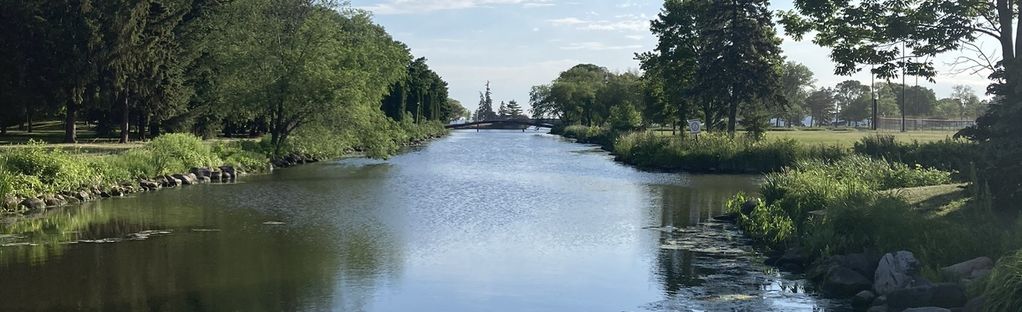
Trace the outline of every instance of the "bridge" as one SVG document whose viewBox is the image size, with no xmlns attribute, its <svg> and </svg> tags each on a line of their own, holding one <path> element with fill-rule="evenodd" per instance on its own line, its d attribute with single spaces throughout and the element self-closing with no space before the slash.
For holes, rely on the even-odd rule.
<svg viewBox="0 0 1022 312">
<path fill-rule="evenodd" d="M 523 129 L 531 126 L 541 128 L 553 128 L 562 122 L 558 119 L 508 119 L 506 120 L 491 120 L 471 122 L 459 124 L 449 124 L 444 127 L 448 129 Z"/>
</svg>

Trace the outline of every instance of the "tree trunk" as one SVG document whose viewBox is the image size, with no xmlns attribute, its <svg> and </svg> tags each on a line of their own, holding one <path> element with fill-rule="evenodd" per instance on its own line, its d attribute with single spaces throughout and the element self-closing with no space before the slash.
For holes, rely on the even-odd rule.
<svg viewBox="0 0 1022 312">
<path fill-rule="evenodd" d="M 126 91 L 125 93 L 123 104 L 123 112 L 121 126 L 120 139 L 119 143 L 129 143 L 130 127 L 130 111 L 129 98 Z"/>
<path fill-rule="evenodd" d="M 76 118 L 78 107 L 77 103 L 74 103 L 74 101 L 69 101 L 66 106 L 65 121 L 65 134 L 64 143 L 77 143 L 77 130 L 76 126 L 77 118 Z"/>
<path fill-rule="evenodd" d="M 33 113 L 32 109 L 27 109 L 26 115 L 27 125 L 27 130 L 26 128 L 27 133 L 33 133 Z"/>
<path fill-rule="evenodd" d="M 143 141 L 147 140 L 147 134 L 149 119 L 149 115 L 145 113 L 140 112 L 138 118 L 138 123 L 136 127 L 138 141 Z"/>
<path fill-rule="evenodd" d="M 728 109 L 728 128 L 727 130 L 729 134 L 733 136 L 736 131 L 737 119 L 737 111 L 738 105 L 733 93 L 732 94 Z M 734 88 L 732 88 L 732 92 L 734 93 Z"/>
</svg>

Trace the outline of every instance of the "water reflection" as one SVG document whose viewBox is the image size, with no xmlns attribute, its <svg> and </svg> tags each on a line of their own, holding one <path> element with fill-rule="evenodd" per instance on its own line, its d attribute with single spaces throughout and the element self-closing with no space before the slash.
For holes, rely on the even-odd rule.
<svg viewBox="0 0 1022 312">
<path fill-rule="evenodd" d="M 749 264 L 757 262 L 734 230 L 705 222 L 721 212 L 723 200 L 735 192 L 753 190 L 757 182 L 753 177 L 645 173 L 614 163 L 606 153 L 544 134 L 493 131 L 489 132 L 455 132 L 452 136 L 388 161 L 352 159 L 281 170 L 271 175 L 248 177 L 233 185 L 201 185 L 91 203 L 83 207 L 51 211 L 46 215 L 0 226 L 0 264 L 0 310 L 205 311 L 394 311 L 417 310 L 460 311 L 500 311 L 743 310 L 810 310 L 819 306 L 811 296 L 793 295 L 798 286 Z"/>
</svg>

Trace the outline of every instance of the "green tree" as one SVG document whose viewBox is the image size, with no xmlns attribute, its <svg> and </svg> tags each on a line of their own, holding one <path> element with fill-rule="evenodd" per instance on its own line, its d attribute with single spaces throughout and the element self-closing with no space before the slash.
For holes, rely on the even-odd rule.
<svg viewBox="0 0 1022 312">
<path fill-rule="evenodd" d="M 806 66 L 802 64 L 790 61 L 783 64 L 781 71 L 780 84 L 778 92 L 788 105 L 774 105 L 770 110 L 772 116 L 776 118 L 778 122 L 781 120 L 785 120 L 789 127 L 794 124 L 800 125 L 807 112 L 806 104 L 806 100 L 815 81 L 813 72 Z"/>
<path fill-rule="evenodd" d="M 475 120 L 479 121 L 494 120 L 497 118 L 497 113 L 493 109 L 493 105 L 492 94 L 489 81 L 486 82 L 485 92 L 480 92 L 480 101 L 476 112 L 476 116 Z"/>
<path fill-rule="evenodd" d="M 702 22 L 697 21 L 696 25 L 703 44 L 699 52 L 699 66 L 696 77 L 700 80 L 697 86 L 705 101 L 708 97 L 724 102 L 722 115 L 727 119 L 727 132 L 734 134 L 736 127 L 740 105 L 757 105 L 770 102 L 762 100 L 775 96 L 778 88 L 782 59 L 779 46 L 781 41 L 775 34 L 773 16 L 768 7 L 770 2 L 763 0 L 732 0 L 730 1 L 710 1 L 704 5 L 705 11 L 700 12 Z M 707 124 L 713 124 L 711 119 L 707 119 Z M 704 111 L 707 116 L 713 112 Z"/>
<path fill-rule="evenodd" d="M 522 108 L 515 100 L 510 100 L 512 101 L 508 102 L 505 108 L 509 119 L 528 119 L 528 116 L 524 115 Z"/>
<path fill-rule="evenodd" d="M 810 127 L 820 124 L 828 125 L 834 118 L 835 106 L 836 99 L 834 90 L 830 88 L 821 88 L 810 93 L 806 101 L 809 111 L 811 119 L 810 122 Z"/>
</svg>

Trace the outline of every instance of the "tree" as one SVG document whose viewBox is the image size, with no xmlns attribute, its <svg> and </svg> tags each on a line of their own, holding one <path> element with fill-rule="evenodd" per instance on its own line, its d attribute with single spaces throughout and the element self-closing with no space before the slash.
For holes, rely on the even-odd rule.
<svg viewBox="0 0 1022 312">
<path fill-rule="evenodd" d="M 778 78 L 782 60 L 779 46 L 781 41 L 775 34 L 773 16 L 768 7 L 769 2 L 765 0 L 733 0 L 729 1 L 710 1 L 702 6 L 706 9 L 699 14 L 704 21 L 696 23 L 703 45 L 699 51 L 697 76 L 700 81 L 697 85 L 703 99 L 711 98 L 725 102 L 723 114 L 727 120 L 727 131 L 733 134 L 736 128 L 739 109 L 741 105 L 756 105 L 769 102 L 763 100 L 774 96 L 779 84 Z"/>
<path fill-rule="evenodd" d="M 603 87 L 611 73 L 605 68 L 590 64 L 579 64 L 560 74 L 550 87 L 550 100 L 555 103 L 566 124 L 579 123 L 591 126 L 600 124 L 603 117 L 597 112 L 606 111 L 597 106 L 597 92 Z"/>
<path fill-rule="evenodd" d="M 507 103 L 505 109 L 510 120 L 511 119 L 528 119 L 528 116 L 525 116 L 521 107 L 515 100 L 511 100 L 511 101 Z"/>
<path fill-rule="evenodd" d="M 870 87 L 866 86 L 855 80 L 847 80 L 836 85 L 834 91 L 837 115 L 839 120 L 850 123 L 863 121 L 871 116 L 872 106 L 872 99 Z"/>
<path fill-rule="evenodd" d="M 982 115 L 985 111 L 985 105 L 979 98 L 971 87 L 963 85 L 957 85 L 953 87 L 953 91 L 950 99 L 956 101 L 960 110 L 954 112 L 954 115 L 947 116 L 964 119 L 967 118 L 975 118 Z"/>
<path fill-rule="evenodd" d="M 530 97 L 531 113 L 534 118 L 538 118 L 551 117 L 560 118 L 561 111 L 556 107 L 556 104 L 551 97 L 551 89 L 550 85 L 540 85 L 538 86 L 532 86 L 530 93 Z"/>
<path fill-rule="evenodd" d="M 485 91 L 480 93 L 480 101 L 476 112 L 476 116 L 475 120 L 478 121 L 495 120 L 497 116 L 497 113 L 493 111 L 493 104 L 492 95 L 490 87 L 490 83 L 491 82 L 487 81 Z"/>
<path fill-rule="evenodd" d="M 690 111 L 694 110 L 693 105 L 699 98 L 696 86 L 696 71 L 699 65 L 699 55 L 702 49 L 703 41 L 698 32 L 699 28 L 698 22 L 702 15 L 706 1 L 667 0 L 656 19 L 651 21 L 650 30 L 658 39 L 657 45 L 653 51 L 635 55 L 640 62 L 646 86 L 647 111 L 643 113 L 650 120 L 656 120 L 665 123 L 674 123 L 688 119 Z M 703 99 L 704 111 L 708 111 L 715 102 L 710 99 Z M 707 114 L 707 120 L 715 119 Z"/>
<path fill-rule="evenodd" d="M 822 88 L 811 92 L 806 101 L 810 114 L 810 128 L 821 122 L 825 122 L 828 123 L 833 120 L 835 105 L 835 93 L 833 89 L 829 88 Z"/>
<path fill-rule="evenodd" d="M 802 64 L 790 61 L 783 64 L 781 71 L 780 84 L 778 92 L 788 105 L 776 105 L 770 109 L 771 115 L 775 117 L 778 121 L 785 120 L 789 127 L 793 124 L 800 124 L 807 111 L 806 106 L 806 99 L 815 81 L 813 72 L 806 66 Z"/>
</svg>

